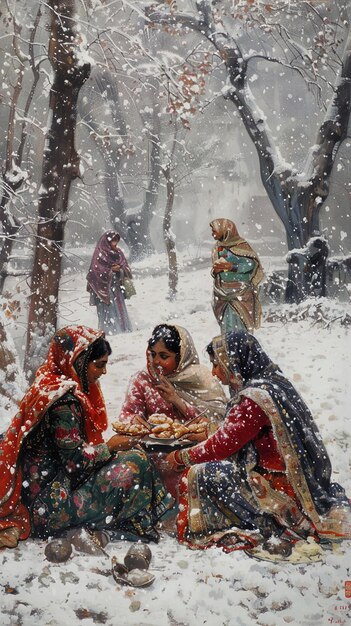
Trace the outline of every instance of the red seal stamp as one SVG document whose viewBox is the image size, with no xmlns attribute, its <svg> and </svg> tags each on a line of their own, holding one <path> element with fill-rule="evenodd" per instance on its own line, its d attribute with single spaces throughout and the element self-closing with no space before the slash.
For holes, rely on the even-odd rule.
<svg viewBox="0 0 351 626">
<path fill-rule="evenodd" d="M 345 590 L 345 597 L 347 598 L 351 598 L 351 580 L 345 580 L 344 586 Z"/>
</svg>

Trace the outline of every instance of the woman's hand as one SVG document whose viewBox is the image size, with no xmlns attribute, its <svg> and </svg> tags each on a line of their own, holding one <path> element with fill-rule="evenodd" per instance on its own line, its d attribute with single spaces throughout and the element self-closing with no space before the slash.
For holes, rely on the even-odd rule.
<svg viewBox="0 0 351 626">
<path fill-rule="evenodd" d="M 213 273 L 216 274 L 225 271 L 229 271 L 233 269 L 232 265 L 233 264 L 226 260 L 222 257 L 221 259 L 217 260 L 213 263 Z"/>
<path fill-rule="evenodd" d="M 210 420 L 202 415 L 197 416 L 199 417 L 191 420 L 192 424 L 189 425 L 190 433 L 186 435 L 186 439 L 192 442 L 197 443 L 204 441 L 208 438 L 208 429 L 210 422 Z M 185 426 L 187 425 L 185 422 Z M 190 431 L 193 430 L 193 432 Z"/>
<path fill-rule="evenodd" d="M 129 450 L 137 445 L 139 441 L 139 437 L 133 437 L 124 435 L 120 435 L 116 434 L 111 437 L 106 443 L 110 452 L 116 452 L 125 450 Z"/>
<path fill-rule="evenodd" d="M 117 264 L 113 264 L 111 267 L 111 268 L 113 272 L 117 272 L 120 271 L 121 267 L 121 266 Z"/>
<path fill-rule="evenodd" d="M 150 431 L 152 430 L 152 425 L 151 427 L 147 420 L 147 419 L 137 414 L 133 414 L 135 415 L 131 416 L 131 420 L 132 424 L 138 424 L 142 426 L 147 430 Z"/>
<path fill-rule="evenodd" d="M 174 451 L 170 453 L 165 457 L 164 462 L 167 463 L 168 467 L 172 470 L 179 473 L 183 472 L 185 468 L 185 466 L 181 464 L 176 460 L 175 456 L 177 451 Z"/>
<path fill-rule="evenodd" d="M 207 437 L 206 429 L 203 429 L 205 430 L 195 433 L 191 433 L 184 435 L 185 436 L 183 437 L 192 442 L 197 443 L 204 441 L 208 438 Z"/>
<path fill-rule="evenodd" d="M 160 381 L 154 386 L 159 392 L 162 398 L 166 401 L 172 404 L 181 414 L 186 416 L 188 410 L 188 406 L 186 402 L 179 396 L 171 383 L 162 375 L 160 375 Z"/>
<path fill-rule="evenodd" d="M 166 401 L 175 405 L 179 402 L 180 399 L 173 386 L 165 377 L 161 375 L 159 384 L 157 382 L 156 388 L 159 392 L 162 398 Z"/>
</svg>

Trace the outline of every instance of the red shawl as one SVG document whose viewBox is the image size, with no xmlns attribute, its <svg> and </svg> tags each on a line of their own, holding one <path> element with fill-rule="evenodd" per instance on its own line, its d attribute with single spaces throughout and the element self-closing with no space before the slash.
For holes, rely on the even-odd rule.
<svg viewBox="0 0 351 626">
<path fill-rule="evenodd" d="M 95 340 L 104 335 L 103 331 L 96 331 L 83 326 L 69 326 L 57 332 L 51 342 L 46 362 L 38 369 L 33 383 L 22 400 L 18 412 L 13 419 L 4 437 L 0 442 L 0 530 L 14 526 L 19 528 L 21 540 L 27 538 L 30 532 L 30 522 L 29 513 L 21 502 L 22 473 L 19 463 L 19 454 L 23 440 L 39 422 L 51 405 L 70 390 L 79 400 L 83 408 L 85 416 L 85 431 L 88 444 L 98 444 L 103 442 L 102 432 L 107 428 L 107 416 L 104 400 L 98 383 L 90 384 L 88 393 L 83 392 L 82 385 L 74 366 L 77 357 L 91 345 Z"/>
<path fill-rule="evenodd" d="M 102 235 L 99 240 L 94 251 L 87 277 L 87 290 L 96 294 L 99 299 L 106 304 L 110 304 L 110 288 L 113 275 L 112 266 L 117 263 L 121 268 L 121 275 L 131 278 L 132 274 L 128 263 L 123 251 L 119 248 L 115 251 L 110 244 L 114 238 L 119 238 L 119 234 L 115 231 L 109 230 Z"/>
</svg>

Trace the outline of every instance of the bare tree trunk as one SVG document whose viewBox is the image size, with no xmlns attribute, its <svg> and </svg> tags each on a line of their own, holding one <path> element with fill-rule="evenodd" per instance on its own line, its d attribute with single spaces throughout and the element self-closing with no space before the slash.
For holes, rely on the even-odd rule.
<svg viewBox="0 0 351 626">
<path fill-rule="evenodd" d="M 10 341 L 6 329 L 0 319 L 0 370 L 2 374 L 0 381 L 0 391 L 2 408 L 6 411 L 14 409 L 14 405 L 18 405 L 24 393 L 24 379 L 19 369 L 17 356 L 14 345 Z"/>
<path fill-rule="evenodd" d="M 172 301 L 176 299 L 177 294 L 178 276 L 178 270 L 176 250 L 174 234 L 172 233 L 171 226 L 172 213 L 174 200 L 174 181 L 171 175 L 171 167 L 169 163 L 168 167 L 161 169 L 166 180 L 167 194 L 167 200 L 163 223 L 163 228 L 164 238 L 168 259 L 169 272 L 168 277 L 169 290 L 168 299 Z"/>
<path fill-rule="evenodd" d="M 10 109 L 7 137 L 6 154 L 6 158 L 3 177 L 4 181 L 4 192 L 1 199 L 0 208 L 0 219 L 2 224 L 3 234 L 3 244 L 0 253 L 0 292 L 2 293 L 6 276 L 7 275 L 6 266 L 13 247 L 13 241 L 20 227 L 19 222 L 14 218 L 10 214 L 6 207 L 11 197 L 21 186 L 24 180 L 23 174 L 16 175 L 17 172 L 14 166 L 14 157 L 15 125 L 17 105 L 21 93 L 23 80 L 23 60 L 22 55 L 18 47 L 18 41 L 21 31 L 21 26 L 13 19 L 14 27 L 13 46 L 17 60 L 21 69 L 17 72 L 17 78 L 13 93 Z"/>
<path fill-rule="evenodd" d="M 14 146 L 17 104 L 21 93 L 24 71 L 20 69 L 17 74 L 17 81 L 14 90 L 10 111 L 7 136 L 6 159 L 3 177 L 5 190 L 0 203 L 0 220 L 3 232 L 3 243 L 0 253 L 0 293 L 3 292 L 5 280 L 7 275 L 7 264 L 12 251 L 14 242 L 21 227 L 20 222 L 6 209 L 12 195 L 22 186 L 24 179 L 21 169 L 24 148 L 26 140 L 26 122 L 29 110 L 39 78 L 39 72 L 34 57 L 34 41 L 37 29 L 41 16 L 41 7 L 39 7 L 31 32 L 29 43 L 29 54 L 30 62 L 34 76 L 34 80 L 25 104 L 18 148 L 16 153 Z M 14 18 L 14 28 L 13 47 L 21 68 L 27 58 L 20 50 L 18 43 L 22 28 Z"/>
<path fill-rule="evenodd" d="M 80 64 L 76 52 L 80 41 L 74 29 L 75 7 L 75 0 L 56 0 L 49 3 L 52 8 L 49 50 L 49 58 L 54 70 L 54 81 L 50 92 L 49 113 L 50 121 L 48 125 L 49 129 L 43 156 L 42 189 L 38 209 L 39 218 L 36 241 L 29 307 L 27 341 L 25 360 L 25 371 L 32 376 L 47 350 L 47 346 L 57 325 L 57 309 L 62 256 L 68 199 L 71 183 L 79 174 L 79 159 L 74 144 L 77 113 L 77 98 L 81 87 L 90 74 L 90 65 L 86 63 Z"/>
<path fill-rule="evenodd" d="M 149 132 L 150 153 L 149 158 L 149 182 L 141 212 L 128 220 L 128 245 L 131 251 L 130 260 L 139 260 L 150 254 L 155 250 L 150 237 L 150 224 L 158 199 L 158 193 L 161 175 L 161 142 L 160 137 L 161 133 L 160 118 L 159 114 L 160 110 L 158 103 L 154 99 L 153 106 L 152 128 Z"/>
<path fill-rule="evenodd" d="M 132 215 L 128 214 L 120 179 L 120 173 L 123 161 L 123 156 L 114 138 L 110 137 L 106 128 L 101 133 L 101 121 L 94 116 L 94 108 L 89 106 L 89 100 L 85 103 L 81 101 L 79 106 L 86 122 L 93 131 L 92 136 L 99 150 L 105 166 L 105 173 L 104 177 L 105 185 L 106 202 L 109 211 L 111 227 L 117 230 L 130 249 L 130 261 L 139 260 L 155 251 L 150 235 L 150 224 L 157 201 L 161 167 L 160 166 L 160 131 L 159 108 L 158 102 L 154 104 L 152 122 L 147 125 L 150 148 L 149 159 L 149 181 L 141 211 Z M 101 94 L 105 94 L 115 130 L 125 141 L 128 132 L 119 98 L 118 90 L 113 76 L 105 69 L 101 71 L 95 69 L 93 76 L 97 87 Z"/>
<path fill-rule="evenodd" d="M 84 121 L 92 131 L 91 137 L 95 142 L 105 166 L 104 181 L 106 201 L 112 228 L 118 231 L 122 238 L 128 243 L 128 230 L 127 225 L 128 217 L 122 187 L 120 181 L 120 170 L 124 163 L 125 155 L 116 141 L 96 114 L 94 103 L 91 98 L 81 98 L 79 102 L 79 112 Z M 96 87 L 107 106 L 112 119 L 114 129 L 123 140 L 127 141 L 128 130 L 125 122 L 115 78 L 110 71 L 105 68 L 95 67 L 90 78 L 89 82 L 93 81 Z"/>
<path fill-rule="evenodd" d="M 218 28 L 212 12 L 213 4 L 208 0 L 196 0 L 197 16 L 183 13 L 155 11 L 154 4 L 145 10 L 151 23 L 178 25 L 196 32 L 208 39 L 217 50 L 227 69 L 230 86 L 225 92 L 225 97 L 234 104 L 241 118 L 246 130 L 256 149 L 260 165 L 261 180 L 276 212 L 285 227 L 288 247 L 289 251 L 302 248 L 307 245 L 311 237 L 318 233 L 320 211 L 329 193 L 329 180 L 339 146 L 346 137 L 351 114 L 351 36 L 349 32 L 344 51 L 341 71 L 334 87 L 334 95 L 325 119 L 318 132 L 317 140 L 308 153 L 302 168 L 297 174 L 290 167 L 282 171 L 281 163 L 277 157 L 278 151 L 273 138 L 250 90 L 247 78 L 248 74 L 248 60 L 243 55 L 237 42 L 224 28 Z M 304 272 L 305 264 L 301 259 L 297 262 L 294 256 L 295 261 L 289 264 L 288 269 L 290 288 L 286 298 L 298 301 L 310 295 L 310 288 L 305 289 L 306 279 Z M 291 289 L 291 283 L 295 283 L 297 290 Z"/>
</svg>

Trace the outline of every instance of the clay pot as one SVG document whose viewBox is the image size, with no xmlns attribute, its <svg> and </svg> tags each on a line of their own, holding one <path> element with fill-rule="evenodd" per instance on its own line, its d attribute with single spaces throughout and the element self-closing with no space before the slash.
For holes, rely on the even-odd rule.
<svg viewBox="0 0 351 626">
<path fill-rule="evenodd" d="M 155 575 L 149 572 L 144 569 L 139 569 L 135 568 L 135 569 L 130 570 L 128 575 L 128 579 L 130 586 L 137 587 L 146 587 L 152 584 L 155 579 Z"/>
<path fill-rule="evenodd" d="M 99 556 L 103 553 L 103 549 L 104 545 L 108 542 L 108 535 L 102 532 L 98 535 L 95 535 L 95 533 L 90 533 L 84 528 L 78 528 L 73 532 L 69 534 L 69 539 L 71 543 L 74 547 L 76 551 L 80 552 L 94 556 Z"/>
<path fill-rule="evenodd" d="M 63 539 L 55 539 L 49 542 L 46 546 L 44 551 L 46 558 L 50 561 L 55 563 L 59 563 L 67 561 L 70 557 L 72 553 L 72 547 L 70 541 L 66 539 L 62 538 Z"/>
<path fill-rule="evenodd" d="M 135 569 L 148 570 L 149 566 L 152 556 L 151 550 L 147 544 L 138 543 L 131 546 L 128 550 L 124 558 L 124 563 L 129 571 Z"/>
<path fill-rule="evenodd" d="M 123 585 L 127 585 L 129 584 L 128 579 L 128 574 L 129 572 L 126 566 L 121 563 L 120 564 L 117 560 L 113 555 L 112 560 L 112 573 L 114 578 L 116 582 Z"/>
<path fill-rule="evenodd" d="M 155 580 L 155 576 L 149 572 L 144 569 L 135 568 L 129 571 L 127 567 L 121 563 L 117 561 L 116 557 L 112 557 L 112 573 L 115 580 L 118 584 L 122 585 L 126 585 L 134 587 L 146 587 L 152 584 Z"/>
</svg>

